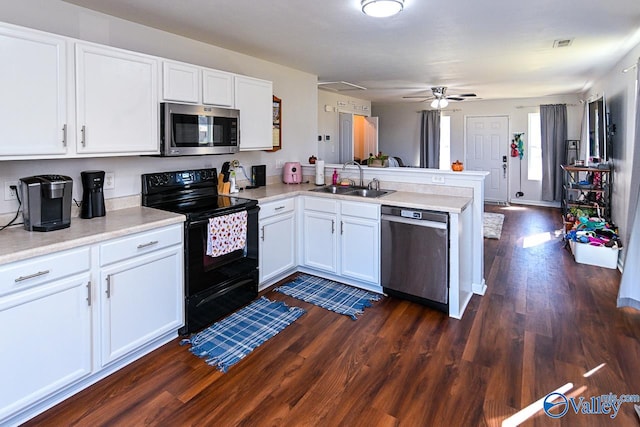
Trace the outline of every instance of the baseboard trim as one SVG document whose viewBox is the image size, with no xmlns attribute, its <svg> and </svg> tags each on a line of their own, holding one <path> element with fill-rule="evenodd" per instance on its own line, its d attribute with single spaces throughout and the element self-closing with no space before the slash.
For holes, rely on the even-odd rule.
<svg viewBox="0 0 640 427">
<path fill-rule="evenodd" d="M 553 202 L 533 200 L 515 199 L 516 200 L 513 199 L 509 201 L 510 204 L 521 205 L 537 206 L 542 207 L 559 208 L 561 207 L 559 202 Z"/>
<path fill-rule="evenodd" d="M 472 289 L 473 293 L 481 296 L 485 295 L 487 288 L 487 287 L 484 277 L 481 284 L 472 283 Z"/>
</svg>

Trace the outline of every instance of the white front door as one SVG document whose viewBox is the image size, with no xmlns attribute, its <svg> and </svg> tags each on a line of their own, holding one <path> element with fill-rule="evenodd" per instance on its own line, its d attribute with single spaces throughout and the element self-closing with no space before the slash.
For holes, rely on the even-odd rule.
<svg viewBox="0 0 640 427">
<path fill-rule="evenodd" d="M 508 182 L 507 158 L 509 149 L 509 120 L 507 116 L 493 116 L 489 117 L 466 117 L 466 157 L 465 170 L 485 171 L 489 173 L 485 181 L 485 200 L 495 202 L 507 202 Z"/>
</svg>

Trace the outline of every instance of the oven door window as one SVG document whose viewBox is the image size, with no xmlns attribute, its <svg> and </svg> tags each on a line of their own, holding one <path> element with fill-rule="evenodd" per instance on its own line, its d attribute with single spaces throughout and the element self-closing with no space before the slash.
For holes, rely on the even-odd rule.
<svg viewBox="0 0 640 427">
<path fill-rule="evenodd" d="M 237 118 L 207 116 L 203 115 L 181 114 L 174 113 L 172 116 L 172 134 L 173 146 L 178 147 L 205 147 L 228 146 L 237 145 Z"/>
</svg>

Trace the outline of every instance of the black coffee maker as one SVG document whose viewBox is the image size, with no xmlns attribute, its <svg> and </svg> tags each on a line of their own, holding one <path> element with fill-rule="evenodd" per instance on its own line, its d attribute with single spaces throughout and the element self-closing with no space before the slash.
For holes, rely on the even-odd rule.
<svg viewBox="0 0 640 427">
<path fill-rule="evenodd" d="M 105 171 L 90 170 L 92 171 L 81 171 L 81 179 L 83 187 L 83 195 L 80 214 L 81 218 L 89 219 L 89 218 L 105 216 L 105 209 L 103 187 L 104 185 Z"/>
</svg>

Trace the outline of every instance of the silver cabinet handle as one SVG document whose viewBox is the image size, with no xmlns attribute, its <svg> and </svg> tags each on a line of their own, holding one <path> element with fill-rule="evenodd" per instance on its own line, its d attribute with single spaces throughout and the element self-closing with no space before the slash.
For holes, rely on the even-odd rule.
<svg viewBox="0 0 640 427">
<path fill-rule="evenodd" d="M 341 236 L 344 232 L 344 223 L 345 222 L 341 221 L 340 230 L 340 231 Z"/>
<path fill-rule="evenodd" d="M 81 144 L 84 148 L 86 145 L 86 127 L 84 124 L 81 128 Z"/>
<path fill-rule="evenodd" d="M 107 283 L 107 288 L 105 293 L 106 293 L 107 298 L 110 298 L 111 296 L 111 275 L 108 275 L 106 279 Z"/>
<path fill-rule="evenodd" d="M 159 243 L 158 241 L 151 241 L 149 242 L 144 244 L 140 244 L 136 247 L 139 249 L 141 249 L 155 245 Z"/>
<path fill-rule="evenodd" d="M 91 294 L 91 282 L 90 280 L 86 286 L 87 288 L 87 298 L 88 306 L 90 306 L 92 305 Z"/>
<path fill-rule="evenodd" d="M 21 276 L 15 279 L 14 282 L 17 283 L 30 279 L 48 274 L 49 272 L 50 274 L 50 270 L 45 270 L 43 271 L 39 271 L 39 272 L 24 276 Z"/>
<path fill-rule="evenodd" d="M 261 228 L 261 234 L 262 232 L 261 239 L 263 242 L 265 239 L 265 228 L 263 225 Z"/>
<path fill-rule="evenodd" d="M 63 134 L 62 143 L 65 148 L 67 145 L 67 126 L 68 125 L 64 124 L 62 130 Z"/>
<path fill-rule="evenodd" d="M 273 210 L 277 211 L 281 210 L 285 208 L 285 206 L 280 206 L 278 207 L 277 207 Z"/>
<path fill-rule="evenodd" d="M 332 227 L 331 231 L 333 235 L 335 232 L 335 220 L 332 219 Z"/>
</svg>

